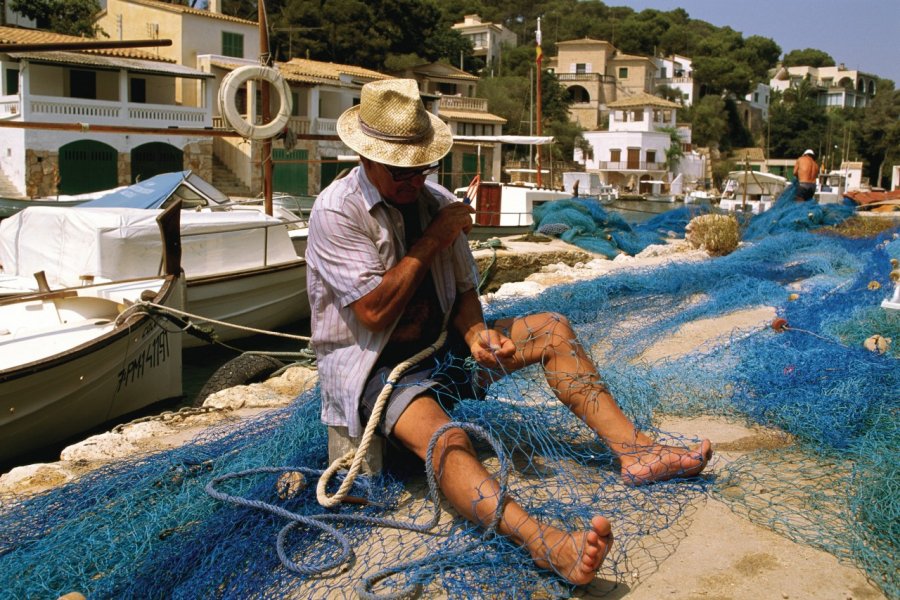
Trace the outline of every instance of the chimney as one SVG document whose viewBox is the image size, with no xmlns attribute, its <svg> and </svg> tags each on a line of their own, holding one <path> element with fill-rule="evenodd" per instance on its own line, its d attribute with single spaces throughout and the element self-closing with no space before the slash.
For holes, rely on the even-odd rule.
<svg viewBox="0 0 900 600">
<path fill-rule="evenodd" d="M 221 14 L 221 0 L 208 0 L 208 4 L 207 8 L 209 12 Z"/>
</svg>

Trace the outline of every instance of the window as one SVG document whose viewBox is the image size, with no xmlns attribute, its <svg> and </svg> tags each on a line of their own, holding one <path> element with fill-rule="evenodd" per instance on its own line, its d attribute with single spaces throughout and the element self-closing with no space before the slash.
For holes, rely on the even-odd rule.
<svg viewBox="0 0 900 600">
<path fill-rule="evenodd" d="M 654 150 L 647 150 L 646 153 L 646 159 L 647 163 L 655 163 L 656 161 L 656 151 Z"/>
<path fill-rule="evenodd" d="M 96 99 L 96 72 L 92 71 L 73 70 L 70 73 L 70 96 L 74 98 Z"/>
<path fill-rule="evenodd" d="M 618 78 L 621 79 L 627 79 L 628 77 L 628 68 L 626 67 L 619 67 L 618 72 Z"/>
<path fill-rule="evenodd" d="M 621 162 L 621 149 L 610 149 L 610 161 L 613 162 Z"/>
<path fill-rule="evenodd" d="M 300 115 L 299 110 L 299 93 L 292 91 L 291 96 L 292 103 L 291 116 L 296 117 Z"/>
<path fill-rule="evenodd" d="M 129 81 L 130 87 L 130 102 L 135 103 L 146 103 L 146 79 L 134 78 Z"/>
<path fill-rule="evenodd" d="M 585 63 L 576 63 L 575 66 L 575 73 L 578 74 L 583 74 L 587 73 L 587 67 Z"/>
<path fill-rule="evenodd" d="M 243 35 L 241 34 L 229 32 L 222 32 L 222 54 L 225 56 L 243 58 Z"/>
<path fill-rule="evenodd" d="M 5 92 L 6 95 L 16 95 L 19 91 L 19 69 L 10 68 L 6 69 Z"/>
</svg>

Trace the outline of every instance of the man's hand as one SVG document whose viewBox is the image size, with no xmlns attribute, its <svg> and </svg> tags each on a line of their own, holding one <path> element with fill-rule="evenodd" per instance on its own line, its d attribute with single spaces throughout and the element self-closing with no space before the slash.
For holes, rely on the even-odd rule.
<svg viewBox="0 0 900 600">
<path fill-rule="evenodd" d="M 474 359 L 481 365 L 490 369 L 502 368 L 508 370 L 515 370 L 520 366 L 516 359 L 516 348 L 513 341 L 494 329 L 484 329 L 473 336 L 470 345 L 470 351 Z"/>
<path fill-rule="evenodd" d="M 423 237 L 429 237 L 437 241 L 442 249 L 452 245 L 461 232 L 468 234 L 474 224 L 471 216 L 474 212 L 474 208 L 461 202 L 454 202 L 441 209 L 437 215 L 423 232 Z"/>
</svg>

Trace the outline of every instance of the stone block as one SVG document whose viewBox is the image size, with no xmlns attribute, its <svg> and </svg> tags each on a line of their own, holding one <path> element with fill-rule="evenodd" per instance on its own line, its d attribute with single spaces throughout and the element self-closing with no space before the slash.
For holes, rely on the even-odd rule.
<svg viewBox="0 0 900 600">
<path fill-rule="evenodd" d="M 361 438 L 350 436 L 346 427 L 328 426 L 328 445 L 329 465 L 351 451 L 355 452 L 359 445 Z M 370 442 L 362 468 L 365 473 L 372 474 L 379 474 L 383 468 L 384 448 L 384 438 L 379 435 L 375 435 Z"/>
</svg>

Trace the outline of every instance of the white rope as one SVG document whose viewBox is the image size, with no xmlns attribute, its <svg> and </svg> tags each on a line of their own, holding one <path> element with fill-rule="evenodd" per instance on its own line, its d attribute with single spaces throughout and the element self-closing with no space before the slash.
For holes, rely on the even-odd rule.
<svg viewBox="0 0 900 600">
<path fill-rule="evenodd" d="M 349 451 L 343 456 L 338 458 L 325 470 L 319 479 L 316 491 L 319 504 L 327 508 L 331 508 L 342 502 L 350 490 L 366 456 L 368 448 L 380 422 L 382 413 L 397 381 L 404 372 L 424 359 L 432 355 L 436 350 L 442 346 L 447 336 L 447 327 L 450 312 L 445 316 L 441 334 L 436 341 L 412 357 L 396 366 L 390 373 L 384 386 L 377 399 L 368 421 L 359 445 L 355 451 Z M 329 496 L 326 491 L 327 485 L 332 476 L 338 471 L 348 467 L 348 472 L 339 488 L 334 495 Z"/>
<path fill-rule="evenodd" d="M 244 138 L 255 140 L 270 139 L 281 133 L 290 119 L 292 108 L 292 98 L 289 85 L 279 71 L 275 68 L 259 65 L 246 65 L 233 70 L 223 78 L 218 95 L 218 104 L 220 113 L 229 125 Z M 249 121 L 244 119 L 236 105 L 236 96 L 242 85 L 251 79 L 261 79 L 271 83 L 279 97 L 280 105 L 278 114 L 268 123 L 257 125 L 249 122 L 255 120 L 255 115 L 248 115 Z"/>
<path fill-rule="evenodd" d="M 262 334 L 307 342 L 311 341 L 310 337 L 253 328 L 234 324 L 209 318 L 151 302 L 145 301 L 137 301 L 121 313 L 117 318 L 117 322 L 128 314 L 142 307 L 151 307 L 161 312 L 167 312 L 175 315 L 213 324 L 258 334 Z"/>
</svg>

